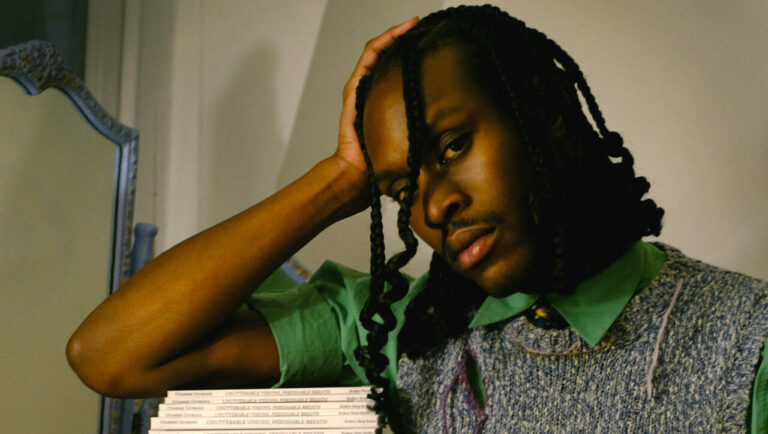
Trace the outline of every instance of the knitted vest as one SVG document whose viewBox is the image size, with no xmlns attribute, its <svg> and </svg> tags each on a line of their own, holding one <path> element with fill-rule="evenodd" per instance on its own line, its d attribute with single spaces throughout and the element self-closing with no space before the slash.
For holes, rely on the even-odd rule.
<svg viewBox="0 0 768 434">
<path fill-rule="evenodd" d="M 572 330 L 547 330 L 535 328 L 522 315 L 497 324 L 474 329 L 417 359 L 402 356 L 398 365 L 398 384 L 403 425 L 419 433 L 606 432 L 745 432 L 753 382 L 761 348 L 768 332 L 768 283 L 716 268 L 689 258 L 669 246 L 660 245 L 668 254 L 667 262 L 649 286 L 637 292 L 597 346 L 591 348 Z M 470 356 L 477 364 L 486 392 L 486 404 L 481 408 L 474 399 L 467 378 L 466 363 Z"/>
</svg>

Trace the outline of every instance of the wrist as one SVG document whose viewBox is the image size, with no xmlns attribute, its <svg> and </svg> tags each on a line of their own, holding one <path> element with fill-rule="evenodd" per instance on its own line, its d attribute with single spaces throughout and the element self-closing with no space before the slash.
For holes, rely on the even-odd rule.
<svg viewBox="0 0 768 434">
<path fill-rule="evenodd" d="M 320 171 L 322 178 L 326 180 L 325 185 L 326 191 L 331 197 L 334 211 L 331 216 L 332 223 L 360 212 L 370 205 L 370 190 L 367 171 L 338 156 L 334 155 L 318 163 L 315 169 Z"/>
</svg>

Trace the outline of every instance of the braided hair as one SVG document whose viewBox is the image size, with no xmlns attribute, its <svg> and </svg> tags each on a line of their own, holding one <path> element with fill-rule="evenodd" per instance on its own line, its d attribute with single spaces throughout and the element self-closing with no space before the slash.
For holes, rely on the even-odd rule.
<svg viewBox="0 0 768 434">
<path fill-rule="evenodd" d="M 381 423 L 396 422 L 388 390 L 389 382 L 381 376 L 389 361 L 381 352 L 396 321 L 389 305 L 407 295 L 408 283 L 398 270 L 415 255 L 417 242 L 408 224 L 421 163 L 422 147 L 431 135 L 425 121 L 421 68 L 423 58 L 437 48 L 450 45 L 460 48 L 471 77 L 490 94 L 496 109 L 503 113 L 519 134 L 525 162 L 530 171 L 527 187 L 528 216 L 538 248 L 531 273 L 541 292 L 568 294 L 594 265 L 596 255 L 605 265 L 642 236 L 660 234 L 663 211 L 650 199 L 642 199 L 651 186 L 645 178 L 635 176 L 633 157 L 618 133 L 608 130 L 603 116 L 579 66 L 560 46 L 538 31 L 491 5 L 453 7 L 427 16 L 384 51 L 370 74 L 362 78 L 357 90 L 355 126 L 368 169 L 371 192 L 371 293 L 360 314 L 361 323 L 369 332 L 366 345 L 359 347 L 355 354 L 373 385 L 372 394 Z M 406 248 L 385 261 L 380 198 L 362 128 L 365 103 L 370 89 L 396 67 L 401 69 L 409 142 L 408 177 L 397 220 L 398 233 Z M 432 259 L 426 288 L 413 299 L 406 311 L 406 322 L 398 337 L 399 351 L 414 357 L 463 332 L 486 295 L 475 283 L 458 275 L 435 252 Z M 566 134 L 552 139 L 550 128 L 560 118 Z M 592 121 L 587 118 L 580 96 Z"/>
</svg>

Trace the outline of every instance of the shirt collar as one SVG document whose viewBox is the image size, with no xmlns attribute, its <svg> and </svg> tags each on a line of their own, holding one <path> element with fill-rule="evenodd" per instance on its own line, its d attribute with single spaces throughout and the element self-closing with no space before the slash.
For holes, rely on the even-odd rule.
<svg viewBox="0 0 768 434">
<path fill-rule="evenodd" d="M 559 312 L 573 329 L 591 346 L 596 345 L 601 339 L 626 306 L 635 291 L 648 285 L 661 268 L 667 256 L 663 251 L 649 243 L 637 241 L 626 252 L 604 270 L 580 283 L 572 295 L 565 296 L 548 294 L 543 297 Z M 498 322 L 519 314 L 532 305 L 540 296 L 521 293 L 515 293 L 503 298 L 488 297 L 478 310 L 469 326 L 469 329 Z"/>
</svg>

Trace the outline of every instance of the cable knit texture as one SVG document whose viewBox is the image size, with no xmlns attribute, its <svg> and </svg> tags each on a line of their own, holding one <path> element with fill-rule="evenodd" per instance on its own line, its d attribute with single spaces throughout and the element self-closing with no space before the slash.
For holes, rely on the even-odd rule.
<svg viewBox="0 0 768 434">
<path fill-rule="evenodd" d="M 546 330 L 535 327 L 523 316 L 473 330 L 416 360 L 402 356 L 398 365 L 398 386 L 404 423 L 418 433 L 597 432 L 745 432 L 753 382 L 761 348 L 768 332 L 768 283 L 708 265 L 685 256 L 673 247 L 656 244 L 667 252 L 667 261 L 650 285 L 638 292 L 598 344 L 592 348 L 571 329 Z M 486 390 L 485 406 L 479 407 L 466 383 L 466 357 L 475 359 Z"/>
</svg>

